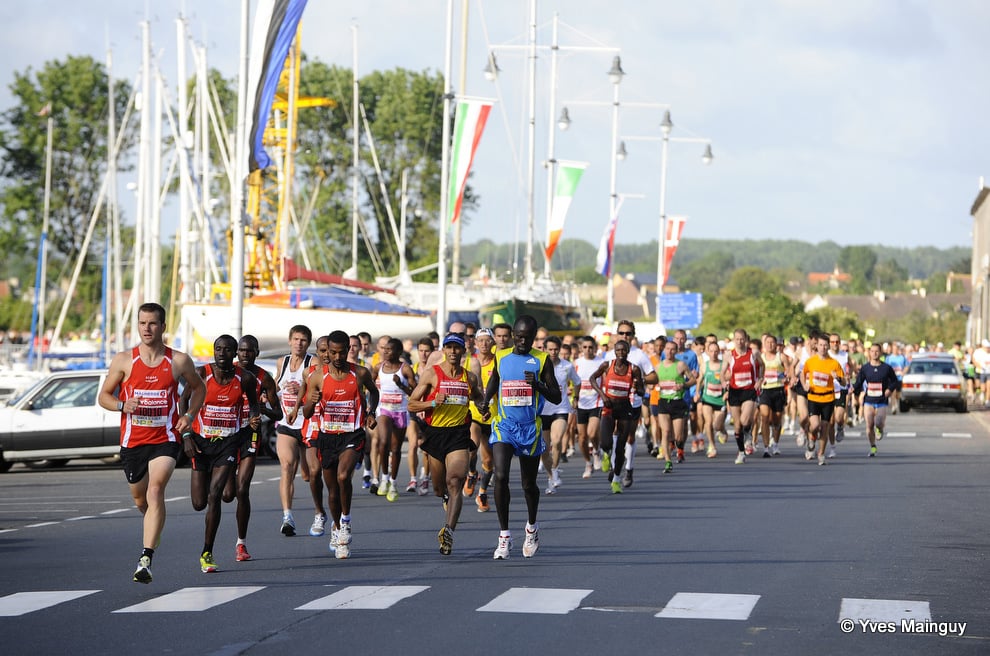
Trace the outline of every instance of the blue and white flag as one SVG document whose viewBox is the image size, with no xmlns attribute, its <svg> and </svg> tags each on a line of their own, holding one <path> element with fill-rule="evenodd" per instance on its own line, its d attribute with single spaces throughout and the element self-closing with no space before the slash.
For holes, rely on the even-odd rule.
<svg viewBox="0 0 990 656">
<path fill-rule="evenodd" d="M 618 216 L 624 198 L 620 196 L 613 213 L 608 222 L 602 236 L 597 254 L 596 263 L 596 271 L 600 274 L 607 278 L 611 277 L 612 265 L 612 259 Z"/>
<path fill-rule="evenodd" d="M 263 137 L 284 63 L 308 0 L 261 0 L 254 22 L 249 63 L 247 108 L 250 113 L 250 131 L 248 135 L 249 159 L 248 172 L 266 168 L 273 163 L 263 146 Z"/>
</svg>

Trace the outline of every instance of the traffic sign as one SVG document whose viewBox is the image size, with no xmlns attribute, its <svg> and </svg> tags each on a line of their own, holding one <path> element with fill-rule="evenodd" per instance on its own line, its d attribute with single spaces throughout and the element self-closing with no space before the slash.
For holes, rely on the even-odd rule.
<svg viewBox="0 0 990 656">
<path fill-rule="evenodd" d="M 694 329 L 700 326 L 703 314 L 701 293 L 675 293 L 673 294 L 664 294 L 659 297 L 661 322 L 666 329 Z"/>
</svg>

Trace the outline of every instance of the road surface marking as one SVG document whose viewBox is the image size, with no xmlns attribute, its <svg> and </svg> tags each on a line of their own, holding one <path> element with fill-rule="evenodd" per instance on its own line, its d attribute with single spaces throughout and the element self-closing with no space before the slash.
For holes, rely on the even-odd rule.
<svg viewBox="0 0 990 656">
<path fill-rule="evenodd" d="M 887 437 L 917 437 L 917 432 L 895 432 L 891 431 L 886 434 Z"/>
<path fill-rule="evenodd" d="M 296 608 L 296 610 L 340 610 L 349 609 L 372 610 L 384 610 L 407 598 L 429 589 L 429 586 L 349 586 L 341 590 Z"/>
<path fill-rule="evenodd" d="M 843 598 L 841 602 L 838 620 L 848 619 L 853 620 L 869 620 L 877 622 L 898 622 L 903 619 L 913 619 L 919 621 L 931 621 L 931 616 L 928 602 L 920 601 L 873 599 Z"/>
<path fill-rule="evenodd" d="M 954 438 L 971 439 L 973 434 L 969 433 L 942 433 L 942 438 Z"/>
<path fill-rule="evenodd" d="M 483 612 L 527 613 L 542 614 L 566 614 L 578 608 L 582 600 L 594 590 L 582 589 L 521 588 L 511 588 L 477 610 Z"/>
<path fill-rule="evenodd" d="M 227 586 L 223 587 L 190 587 L 135 605 L 112 611 L 116 613 L 204 611 L 213 607 L 232 601 L 261 590 L 265 586 Z"/>
<path fill-rule="evenodd" d="M 665 618 L 711 619 L 732 620 L 747 620 L 761 595 L 700 593 L 689 593 L 679 592 L 670 600 L 661 612 L 657 613 L 654 617 Z"/>
<path fill-rule="evenodd" d="M 80 590 L 76 591 L 44 591 L 15 593 L 0 598 L 0 616 L 10 617 L 22 615 L 79 598 L 100 592 L 100 590 Z"/>
<path fill-rule="evenodd" d="M 132 508 L 121 508 L 102 512 L 101 515 L 109 515 L 127 512 Z"/>
<path fill-rule="evenodd" d="M 68 517 L 65 521 L 69 522 L 96 518 L 96 516 L 87 515 L 85 516 L 80 516 L 69 518 Z"/>
</svg>

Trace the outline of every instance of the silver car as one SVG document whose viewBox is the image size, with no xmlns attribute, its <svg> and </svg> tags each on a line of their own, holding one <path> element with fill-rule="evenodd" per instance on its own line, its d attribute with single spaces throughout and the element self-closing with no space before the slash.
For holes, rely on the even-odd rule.
<svg viewBox="0 0 990 656">
<path fill-rule="evenodd" d="M 946 354 L 923 354 L 914 357 L 902 377 L 900 408 L 904 413 L 914 407 L 925 406 L 941 406 L 954 408 L 959 413 L 967 412 L 966 384 L 963 375 L 953 357 Z"/>
<path fill-rule="evenodd" d="M 98 405 L 98 395 L 107 373 L 106 369 L 81 371 L 64 371 L 51 374 L 0 408 L 0 472 L 7 472 L 14 462 L 24 462 L 30 466 L 61 466 L 73 458 L 111 458 L 119 455 L 120 413 L 108 412 Z"/>
</svg>

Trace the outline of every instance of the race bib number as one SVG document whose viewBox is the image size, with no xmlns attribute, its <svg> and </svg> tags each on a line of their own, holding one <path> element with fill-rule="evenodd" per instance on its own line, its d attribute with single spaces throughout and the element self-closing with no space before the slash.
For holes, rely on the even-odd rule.
<svg viewBox="0 0 990 656">
<path fill-rule="evenodd" d="M 717 397 L 721 397 L 723 393 L 723 388 L 721 384 L 708 383 L 706 388 L 706 392 L 708 396 Z"/>
<path fill-rule="evenodd" d="M 379 407 L 386 410 L 395 411 L 400 411 L 402 408 L 404 399 L 404 395 L 400 393 L 384 393 L 380 395 L 380 403 Z"/>
<path fill-rule="evenodd" d="M 733 383 L 738 388 L 742 388 L 751 386 L 753 382 L 752 374 L 749 372 L 739 372 L 733 374 Z"/>
<path fill-rule="evenodd" d="M 675 381 L 663 380 L 659 382 L 659 386 L 661 394 L 668 395 L 676 394 L 678 390 L 677 389 L 677 384 Z"/>
<path fill-rule="evenodd" d="M 448 380 L 441 381 L 438 391 L 445 395 L 444 404 L 462 406 L 467 406 L 469 399 L 469 389 L 467 383 L 459 380 L 452 381 Z"/>
<path fill-rule="evenodd" d="M 607 396 L 615 398 L 624 398 L 630 396 L 630 387 L 629 383 L 623 380 L 610 379 L 607 383 L 605 391 Z"/>
<path fill-rule="evenodd" d="M 533 405 L 533 391 L 531 386 L 524 380 L 502 380 L 502 392 L 500 402 L 504 407 L 524 407 Z"/>
<path fill-rule="evenodd" d="M 207 404 L 203 408 L 200 413 L 202 434 L 203 438 L 212 439 L 224 438 L 234 433 L 238 428 L 237 408 Z"/>
<path fill-rule="evenodd" d="M 769 370 L 764 373 L 764 381 L 767 383 L 774 384 L 778 382 L 781 378 L 779 372 L 775 370 L 769 371 Z"/>
<path fill-rule="evenodd" d="M 325 433 L 343 433 L 352 432 L 357 429 L 357 410 L 352 399 L 347 401 L 328 401 L 325 405 L 321 425 L 321 431 Z"/>
<path fill-rule="evenodd" d="M 579 397 L 587 399 L 592 398 L 597 398 L 597 393 L 592 386 L 590 380 L 582 380 L 580 387 Z"/>
<path fill-rule="evenodd" d="M 811 383 L 813 387 L 824 388 L 829 387 L 831 377 L 829 374 L 816 371 L 812 373 Z"/>
<path fill-rule="evenodd" d="M 169 412 L 169 399 L 167 390 L 148 390 L 136 389 L 132 395 L 139 399 L 139 406 L 130 416 L 131 425 L 138 427 L 160 428 L 166 426 Z"/>
<path fill-rule="evenodd" d="M 868 397 L 883 397 L 883 388 L 882 383 L 876 382 L 867 382 L 866 393 Z"/>
</svg>

